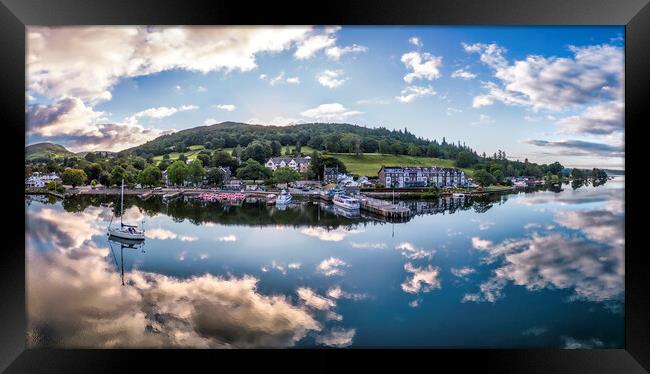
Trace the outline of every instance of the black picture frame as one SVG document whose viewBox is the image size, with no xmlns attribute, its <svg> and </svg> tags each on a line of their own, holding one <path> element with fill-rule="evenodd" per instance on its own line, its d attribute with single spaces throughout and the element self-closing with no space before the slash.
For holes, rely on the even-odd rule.
<svg viewBox="0 0 650 374">
<path fill-rule="evenodd" d="M 190 355 L 192 363 L 235 364 L 241 369 L 270 360 L 286 370 L 298 357 L 311 364 L 311 368 L 292 367 L 301 371 L 342 368 L 342 359 L 356 358 L 360 352 L 364 371 L 398 362 L 396 355 L 401 356 L 402 369 L 417 364 L 432 370 L 446 366 L 457 372 L 468 369 L 504 373 L 646 373 L 650 371 L 650 279 L 646 252 L 648 248 L 641 232 L 647 221 L 643 219 L 643 161 L 636 167 L 634 160 L 643 160 L 644 151 L 642 135 L 647 124 L 650 90 L 650 6 L 648 0 L 558 0 L 548 1 L 524 0 L 372 1 L 300 3 L 212 1 L 132 0 L 95 1 L 81 0 L 0 0 L 0 116 L 10 155 L 24 152 L 25 128 L 25 25 L 124 25 L 265 24 L 498 25 L 625 25 L 625 114 L 626 176 L 625 345 L 625 349 L 554 350 L 381 350 L 198 351 L 166 350 L 98 350 L 26 349 L 25 275 L 24 237 L 19 233 L 25 222 L 11 218 L 5 233 L 5 245 L 0 251 L 0 369 L 9 372 L 114 372 L 142 362 L 150 370 L 181 359 L 179 355 Z M 22 186 L 18 183 L 23 167 L 9 155 L 4 157 L 10 171 L 5 173 L 5 217 L 18 217 L 24 209 Z M 247 358 L 261 353 L 268 357 L 261 360 Z"/>
</svg>

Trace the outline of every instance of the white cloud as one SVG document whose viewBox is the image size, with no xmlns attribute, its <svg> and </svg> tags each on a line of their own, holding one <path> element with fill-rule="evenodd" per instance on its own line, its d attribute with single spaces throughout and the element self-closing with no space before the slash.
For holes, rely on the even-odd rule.
<svg viewBox="0 0 650 374">
<path fill-rule="evenodd" d="M 234 277 L 218 277 L 207 274 L 183 279 L 134 269 L 126 271 L 124 275 L 126 286 L 122 286 L 119 269 L 113 265 L 109 248 L 96 246 L 85 233 L 86 222 L 95 222 L 110 210 L 99 208 L 91 211 L 95 218 L 86 217 L 88 212 L 68 215 L 64 222 L 59 214 L 54 221 L 44 221 L 48 214 L 33 214 L 28 217 L 30 229 L 26 234 L 26 255 L 30 266 L 26 269 L 27 327 L 30 347 L 53 346 L 59 348 L 240 348 L 293 346 L 310 332 L 319 332 L 323 328 L 303 306 L 293 304 L 285 295 L 264 295 L 257 290 L 258 280 L 252 276 Z M 47 252 L 35 250 L 37 244 L 46 240 L 55 247 Z"/>
<path fill-rule="evenodd" d="M 624 106 L 622 101 L 618 100 L 612 101 L 587 107 L 581 114 L 567 117 L 561 119 L 557 122 L 563 132 L 577 134 L 606 135 L 619 132 L 622 133 L 624 129 Z"/>
<path fill-rule="evenodd" d="M 315 55 L 317 52 L 328 47 L 334 46 L 336 42 L 336 38 L 332 36 L 328 35 L 321 34 L 310 37 L 303 41 L 298 47 L 294 54 L 294 57 L 299 60 L 308 59 Z"/>
<path fill-rule="evenodd" d="M 233 242 L 237 241 L 237 237 L 233 234 L 231 234 L 217 238 L 218 241 L 227 242 Z"/>
<path fill-rule="evenodd" d="M 335 88 L 343 84 L 348 78 L 343 77 L 343 70 L 325 70 L 317 75 L 316 77 L 319 83 L 324 86 L 330 88 Z"/>
<path fill-rule="evenodd" d="M 269 77 L 265 74 L 261 74 L 258 78 L 265 81 L 268 80 L 269 84 L 269 85 L 273 86 L 286 83 L 295 85 L 300 83 L 300 78 L 298 77 L 286 77 L 285 79 L 285 72 L 283 71 L 282 70 L 279 74 L 274 77 Z"/>
<path fill-rule="evenodd" d="M 302 287 L 297 289 L 297 293 L 299 297 L 308 307 L 313 308 L 319 310 L 328 310 L 336 306 L 335 302 L 325 297 L 321 296 L 316 293 L 311 289 L 307 287 Z"/>
<path fill-rule="evenodd" d="M 235 105 L 231 104 L 219 104 L 214 106 L 216 107 L 216 108 L 221 110 L 225 110 L 226 111 L 231 112 L 237 109 L 237 108 Z"/>
<path fill-rule="evenodd" d="M 156 228 L 152 229 L 147 229 L 145 232 L 146 236 L 152 239 L 163 240 L 167 240 L 174 239 L 178 236 L 177 235 L 171 231 L 160 228 Z"/>
<path fill-rule="evenodd" d="M 294 118 L 290 118 L 281 116 L 277 116 L 270 119 L 266 119 L 252 118 L 247 121 L 247 123 L 252 124 L 257 124 L 275 126 L 286 126 L 296 124 L 301 122 L 301 120 Z"/>
<path fill-rule="evenodd" d="M 352 116 L 363 114 L 363 112 L 348 109 L 339 103 L 331 103 L 329 104 L 322 104 L 315 108 L 309 109 L 302 112 L 301 111 L 301 115 L 305 117 L 313 120 L 328 121 L 343 121 Z"/>
<path fill-rule="evenodd" d="M 569 50 L 573 53 L 573 57 L 547 57 L 536 55 L 529 55 L 523 60 L 518 60 L 510 64 L 503 56 L 505 49 L 495 44 L 478 44 L 471 45 L 463 44 L 466 51 L 480 54 L 480 60 L 495 71 L 494 76 L 501 82 L 500 86 L 493 82 L 485 83 L 489 93 L 475 97 L 474 106 L 478 107 L 500 101 L 508 105 L 519 105 L 528 107 L 536 111 L 541 109 L 558 111 L 568 109 L 576 105 L 586 104 L 592 101 L 613 100 L 622 101 L 623 67 L 623 47 L 608 45 L 597 45 L 582 47 L 569 46 Z"/>
<path fill-rule="evenodd" d="M 297 262 L 292 262 L 287 265 L 287 267 L 290 269 L 300 269 L 301 267 L 301 263 Z"/>
<path fill-rule="evenodd" d="M 274 77 L 269 80 L 269 84 L 272 86 L 273 86 L 279 83 L 283 83 L 285 78 L 284 77 L 285 73 L 283 72 L 281 72 L 281 73 Z"/>
<path fill-rule="evenodd" d="M 470 80 L 475 78 L 478 76 L 477 75 L 469 71 L 462 69 L 457 69 L 452 73 L 451 77 L 454 78 L 458 78 L 466 80 Z"/>
<path fill-rule="evenodd" d="M 288 77 L 286 80 L 287 83 L 290 84 L 299 84 L 300 82 L 300 81 L 299 77 Z"/>
<path fill-rule="evenodd" d="M 140 144 L 172 131 L 163 131 L 156 129 L 145 128 L 136 121 L 134 117 L 127 118 L 124 122 L 112 124 L 100 122 L 105 114 L 104 112 L 97 112 L 77 98 L 66 98 L 49 105 L 40 104 L 30 105 L 26 111 L 27 129 L 31 142 L 44 141 L 49 141 L 63 145 L 74 152 L 100 150 L 117 151 Z"/>
<path fill-rule="evenodd" d="M 326 55 L 330 58 L 334 60 L 339 60 L 341 56 L 346 54 L 353 53 L 367 52 L 368 48 L 364 46 L 353 44 L 354 45 L 344 47 L 340 47 L 336 46 L 332 47 L 326 49 Z"/>
<path fill-rule="evenodd" d="M 184 105 L 179 107 L 164 107 L 150 108 L 136 113 L 132 115 L 134 118 L 145 117 L 160 119 L 163 118 L 168 117 L 176 113 L 185 111 L 196 110 L 200 107 L 193 105 Z"/>
<path fill-rule="evenodd" d="M 197 89 L 198 92 L 207 92 L 207 88 L 203 86 L 198 86 Z"/>
<path fill-rule="evenodd" d="M 208 118 L 204 120 L 203 123 L 204 126 L 212 125 L 220 122 L 213 118 Z"/>
<path fill-rule="evenodd" d="M 374 105 L 372 104 L 379 105 L 386 105 L 391 103 L 391 101 L 386 99 L 374 98 L 372 99 L 362 99 L 357 101 L 356 104 L 361 105 Z"/>
<path fill-rule="evenodd" d="M 350 244 L 353 248 L 364 249 L 384 249 L 388 247 L 385 243 L 377 243 L 363 242 L 359 243 L 355 242 Z"/>
<path fill-rule="evenodd" d="M 624 289 L 624 263 L 623 254 L 624 242 L 621 236 L 622 230 L 622 218 L 600 220 L 594 217 L 602 214 L 598 212 L 583 212 L 585 218 L 573 215 L 559 217 L 559 221 L 571 228 L 583 223 L 592 223 L 585 229 L 585 235 L 594 240 L 603 242 L 601 246 L 579 238 L 566 236 L 561 234 L 553 234 L 545 236 L 533 234 L 532 238 L 510 239 L 496 245 L 490 245 L 484 251 L 488 253 L 488 262 L 492 262 L 498 258 L 503 258 L 503 264 L 494 271 L 494 277 L 481 285 L 481 293 L 476 295 L 476 301 L 495 301 L 502 296 L 502 289 L 511 280 L 515 285 L 524 286 L 531 291 L 545 288 L 573 290 L 573 298 L 598 302 L 620 299 Z M 605 233 L 610 235 L 603 235 L 597 230 L 598 226 Z"/>
<path fill-rule="evenodd" d="M 404 265 L 404 269 L 412 275 L 401 284 L 401 287 L 404 292 L 415 294 L 421 292 L 429 292 L 435 289 L 440 289 L 440 281 L 438 278 L 440 271 L 440 269 L 431 265 L 424 268 L 415 267 L 409 262 Z"/>
<path fill-rule="evenodd" d="M 28 86 L 31 91 L 52 97 L 73 96 L 93 102 L 111 99 L 110 91 L 120 78 L 152 74 L 167 70 L 178 69 L 202 72 L 239 70 L 249 71 L 257 67 L 256 54 L 279 52 L 309 40 L 313 31 L 311 27 L 260 27 L 256 26 L 244 27 L 150 27 L 100 26 L 96 27 L 29 27 L 27 31 L 28 49 L 27 54 Z"/>
<path fill-rule="evenodd" d="M 430 252 L 420 248 L 417 248 L 414 244 L 407 242 L 402 242 L 395 247 L 395 249 L 401 251 L 402 255 L 409 259 L 418 259 L 427 258 L 431 259 L 432 256 L 435 251 L 431 250 Z"/>
<path fill-rule="evenodd" d="M 432 80 L 440 77 L 440 73 L 439 68 L 442 63 L 442 57 L 438 56 L 432 56 L 430 53 L 410 52 L 402 55 L 401 60 L 408 70 L 412 70 L 413 71 L 404 76 L 404 81 L 410 83 L 415 79 L 421 79 Z"/>
<path fill-rule="evenodd" d="M 463 278 L 469 275 L 474 273 L 476 270 L 472 268 L 468 267 L 462 267 L 460 268 L 451 268 L 451 273 L 455 276 L 461 278 Z"/>
<path fill-rule="evenodd" d="M 418 37 L 412 37 L 408 39 L 409 43 L 413 45 L 418 47 L 422 47 L 424 45 Z"/>
<path fill-rule="evenodd" d="M 472 240 L 472 245 L 475 249 L 484 250 L 485 250 L 489 248 L 494 244 L 491 241 L 487 240 L 480 239 L 479 237 L 474 237 L 470 240 Z"/>
<path fill-rule="evenodd" d="M 357 329 L 352 329 L 346 330 L 342 328 L 338 327 L 334 327 L 326 334 L 322 335 L 318 335 L 315 339 L 316 343 L 324 345 L 329 346 L 340 348 L 346 347 L 351 345 Z"/>
<path fill-rule="evenodd" d="M 346 272 L 342 269 L 350 266 L 346 262 L 338 258 L 331 257 L 324 260 L 317 266 L 317 271 L 321 273 L 326 276 L 342 275 Z"/>
<path fill-rule="evenodd" d="M 368 295 L 364 293 L 350 293 L 342 290 L 340 286 L 337 285 L 327 290 L 327 296 L 334 299 L 338 299 L 342 298 L 354 300 L 362 300 L 368 298 Z"/>
<path fill-rule="evenodd" d="M 403 103 L 408 103 L 419 97 L 430 96 L 436 95 L 436 93 L 431 86 L 423 87 L 425 86 L 408 86 L 401 91 L 401 95 L 396 97 L 397 100 Z"/>
</svg>

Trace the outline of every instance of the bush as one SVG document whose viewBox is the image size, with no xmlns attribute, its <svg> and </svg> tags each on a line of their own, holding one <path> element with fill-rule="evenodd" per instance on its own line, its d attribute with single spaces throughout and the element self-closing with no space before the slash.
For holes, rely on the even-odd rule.
<svg viewBox="0 0 650 374">
<path fill-rule="evenodd" d="M 55 191 L 57 189 L 57 185 L 55 181 L 49 181 L 46 185 L 47 190 L 51 191 Z"/>
</svg>

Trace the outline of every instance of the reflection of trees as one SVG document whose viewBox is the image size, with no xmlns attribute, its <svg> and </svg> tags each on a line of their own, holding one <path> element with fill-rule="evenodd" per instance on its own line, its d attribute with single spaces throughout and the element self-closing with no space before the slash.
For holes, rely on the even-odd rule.
<svg viewBox="0 0 650 374">
<path fill-rule="evenodd" d="M 573 190 L 575 190 L 581 187 L 585 184 L 585 181 L 577 179 L 575 179 L 571 182 L 571 186 Z"/>
<path fill-rule="evenodd" d="M 229 225 L 252 225 L 256 226 L 279 225 L 337 227 L 362 223 L 382 224 L 391 220 L 364 212 L 360 215 L 340 215 L 328 204 L 308 202 L 292 204 L 285 209 L 280 209 L 260 203 L 235 206 L 224 204 L 203 202 L 194 198 L 176 199 L 166 202 L 157 196 L 144 200 L 134 196 L 124 196 L 124 210 L 136 207 L 147 216 L 162 214 L 168 215 L 176 222 L 188 221 L 197 226 L 208 222 Z M 501 195 L 486 195 L 461 198 L 442 197 L 436 201 L 406 201 L 399 204 L 410 208 L 413 214 L 452 214 L 458 211 L 473 209 L 480 214 L 490 209 L 495 202 L 501 204 L 505 201 Z M 98 195 L 80 195 L 63 200 L 63 208 L 69 212 L 82 212 L 90 206 L 109 206 L 114 215 L 119 216 L 119 197 Z"/>
</svg>

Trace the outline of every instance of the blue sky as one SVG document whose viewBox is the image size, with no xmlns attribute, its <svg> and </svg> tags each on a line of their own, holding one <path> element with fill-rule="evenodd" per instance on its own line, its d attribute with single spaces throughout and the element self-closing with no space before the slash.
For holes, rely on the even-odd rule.
<svg viewBox="0 0 650 374">
<path fill-rule="evenodd" d="M 310 122 L 345 122 L 371 127 L 404 128 L 421 137 L 463 142 L 480 152 L 491 154 L 501 148 L 509 157 L 547 163 L 557 160 L 568 166 L 623 168 L 623 138 L 623 27 L 376 27 L 347 26 L 341 27 L 239 28 L 205 27 L 201 28 L 107 27 L 28 28 L 27 97 L 28 142 L 53 141 L 76 151 L 97 149 L 120 150 L 167 132 L 226 121 L 281 125 Z"/>
</svg>

